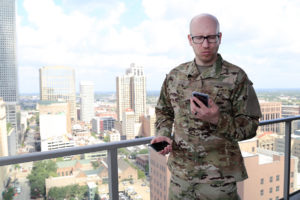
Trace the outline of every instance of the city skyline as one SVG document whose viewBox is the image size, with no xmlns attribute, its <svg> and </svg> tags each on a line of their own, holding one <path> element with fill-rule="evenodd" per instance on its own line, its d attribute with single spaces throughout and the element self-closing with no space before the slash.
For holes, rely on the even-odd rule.
<svg viewBox="0 0 300 200">
<path fill-rule="evenodd" d="M 216 1 L 205 2 L 192 0 L 186 1 L 155 1 L 145 0 L 119 1 L 115 0 L 108 3 L 94 0 L 85 1 L 29 0 L 18 0 L 17 5 L 17 16 L 18 58 L 20 78 L 20 93 L 38 92 L 38 68 L 49 65 L 63 65 L 73 67 L 76 72 L 76 91 L 79 91 L 79 82 L 87 77 L 95 83 L 95 91 L 114 91 L 115 85 L 114 77 L 120 75 L 129 64 L 133 62 L 143 66 L 148 79 L 147 91 L 159 90 L 165 76 L 172 68 L 184 62 L 192 60 L 194 56 L 187 39 L 189 21 L 194 15 L 205 12 L 211 13 L 217 16 L 220 22 L 223 35 L 220 52 L 225 59 L 242 67 L 247 73 L 254 84 L 254 88 L 297 88 L 300 82 L 296 75 L 300 73 L 300 68 L 294 63 L 299 63 L 299 51 L 300 41 L 296 33 L 299 28 L 295 26 L 300 15 L 298 11 L 300 7 L 300 3 L 292 0 L 284 1 L 255 1 L 241 2 L 232 0 L 224 2 Z"/>
</svg>

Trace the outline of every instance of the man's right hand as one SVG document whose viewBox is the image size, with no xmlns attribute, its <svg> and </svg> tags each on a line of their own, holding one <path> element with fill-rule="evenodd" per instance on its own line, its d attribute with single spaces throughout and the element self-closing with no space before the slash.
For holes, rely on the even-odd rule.
<svg viewBox="0 0 300 200">
<path fill-rule="evenodd" d="M 169 145 L 165 147 L 162 151 L 158 152 L 159 153 L 163 155 L 165 155 L 172 151 L 172 140 L 169 138 L 165 136 L 159 136 L 155 137 L 154 139 L 152 139 L 150 143 L 152 144 L 155 143 L 165 141 L 169 143 Z"/>
</svg>

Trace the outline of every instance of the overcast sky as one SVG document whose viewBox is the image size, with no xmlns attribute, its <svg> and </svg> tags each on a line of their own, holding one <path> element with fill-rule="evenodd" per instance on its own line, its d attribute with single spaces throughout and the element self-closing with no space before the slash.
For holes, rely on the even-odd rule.
<svg viewBox="0 0 300 200">
<path fill-rule="evenodd" d="M 300 88 L 300 11 L 300 0 L 251 0 L 246 1 L 230 0 L 124 0 L 17 0 L 17 54 L 18 60 L 20 93 L 26 93 L 39 92 L 39 74 L 38 69 L 43 66 L 62 65 L 74 68 L 76 75 L 76 86 L 78 90 L 80 81 L 87 80 L 94 82 L 96 91 L 115 91 L 116 76 L 124 74 L 126 69 L 133 63 L 143 66 L 147 79 L 147 90 L 159 90 L 166 73 L 179 64 L 192 60 L 194 56 L 187 39 L 190 19 L 194 16 L 201 13 L 211 13 L 219 19 L 221 31 L 223 35 L 221 46 L 219 51 L 226 60 L 243 68 L 254 83 L 254 88 Z"/>
</svg>

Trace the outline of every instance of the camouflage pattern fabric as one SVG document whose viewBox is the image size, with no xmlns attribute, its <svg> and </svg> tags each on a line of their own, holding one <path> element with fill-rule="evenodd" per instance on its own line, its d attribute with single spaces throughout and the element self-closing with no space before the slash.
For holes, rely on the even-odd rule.
<svg viewBox="0 0 300 200">
<path fill-rule="evenodd" d="M 261 115 L 259 104 L 251 82 L 244 71 L 240 68 L 222 59 L 220 54 L 213 66 L 204 71 L 200 74 L 194 61 L 182 64 L 174 69 L 169 73 L 164 81 L 156 108 L 156 135 L 161 136 L 167 136 L 173 140 L 172 149 L 168 161 L 168 166 L 172 175 L 191 184 L 198 183 L 209 183 L 213 184 L 216 181 L 235 182 L 244 180 L 248 177 L 240 150 L 238 145 L 238 141 L 249 139 L 255 136 L 258 125 L 258 120 Z M 193 91 L 205 93 L 219 106 L 220 117 L 217 125 L 206 122 L 196 118 L 190 110 L 190 98 Z"/>
<path fill-rule="evenodd" d="M 178 177 L 172 176 L 170 181 L 169 198 L 171 200 L 240 200 L 240 198 L 237 193 L 237 189 L 236 182 L 232 182 L 228 183 L 223 181 L 215 181 L 215 183 L 203 184 L 205 183 L 198 183 L 190 184 L 187 182 L 177 178 Z"/>
</svg>

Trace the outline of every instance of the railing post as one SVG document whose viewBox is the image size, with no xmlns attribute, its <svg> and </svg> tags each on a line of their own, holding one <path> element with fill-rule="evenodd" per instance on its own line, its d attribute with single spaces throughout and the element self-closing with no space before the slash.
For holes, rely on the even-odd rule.
<svg viewBox="0 0 300 200">
<path fill-rule="evenodd" d="M 119 190 L 118 183 L 118 170 L 117 153 L 117 149 L 115 148 L 113 149 L 108 150 L 108 166 L 109 184 L 109 190 L 110 200 L 118 200 L 119 198 L 119 193 L 118 195 Z"/>
<path fill-rule="evenodd" d="M 284 200 L 288 200 L 289 199 L 290 183 L 290 167 L 291 149 L 291 121 L 286 121 L 285 124 L 285 154 L 284 171 Z"/>
</svg>

